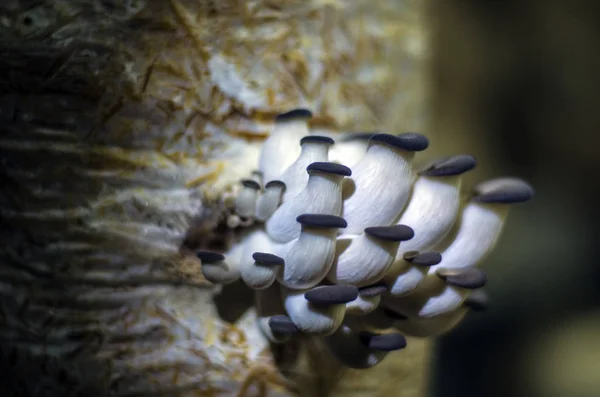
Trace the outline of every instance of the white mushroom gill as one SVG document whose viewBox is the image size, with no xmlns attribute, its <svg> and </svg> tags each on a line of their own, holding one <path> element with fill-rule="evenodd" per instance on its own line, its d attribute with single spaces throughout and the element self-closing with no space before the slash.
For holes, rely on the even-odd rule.
<svg viewBox="0 0 600 397">
<path fill-rule="evenodd" d="M 202 261 L 202 272 L 210 282 L 225 284 L 241 279 L 255 291 L 259 327 L 267 339 L 274 343 L 281 343 L 302 334 L 325 338 L 325 343 L 342 364 L 352 368 L 368 368 L 380 363 L 389 351 L 404 348 L 405 336 L 434 336 L 451 330 L 468 312 L 485 310 L 488 298 L 481 289 L 487 280 L 485 274 L 476 267 L 492 249 L 500 234 L 510 204 L 529 200 L 534 192 L 526 182 L 513 178 L 500 178 L 479 184 L 467 202 L 461 202 L 462 175 L 475 167 L 475 159 L 468 155 L 451 156 L 436 161 L 415 174 L 412 160 L 430 144 L 422 134 L 408 133 L 396 135 L 361 133 L 330 137 L 310 133 L 307 127 L 311 112 L 300 109 L 279 116 L 272 136 L 266 140 L 261 153 L 260 171 L 244 181 L 231 211 L 242 221 L 235 224 L 245 236 L 224 255 L 203 251 L 196 254 Z"/>
</svg>

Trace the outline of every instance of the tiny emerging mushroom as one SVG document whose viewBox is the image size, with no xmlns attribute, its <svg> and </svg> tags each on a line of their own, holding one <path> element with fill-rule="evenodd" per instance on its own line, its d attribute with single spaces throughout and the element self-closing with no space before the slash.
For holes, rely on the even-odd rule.
<svg viewBox="0 0 600 397">
<path fill-rule="evenodd" d="M 347 233 L 358 234 L 371 225 L 389 225 L 393 223 L 404 207 L 408 199 L 413 182 L 412 167 L 414 152 L 425 150 L 428 146 L 428 141 L 426 137 L 420 134 L 412 133 L 405 133 L 397 136 L 386 134 L 376 134 L 370 138 L 368 150 L 364 157 L 353 169 L 353 177 L 344 186 L 345 191 L 350 190 L 350 193 L 344 192 L 345 199 L 343 216 L 349 223 Z"/>
<path fill-rule="evenodd" d="M 294 197 L 303 190 L 307 183 L 309 178 L 307 171 L 307 167 L 311 164 L 317 162 L 327 162 L 329 149 L 334 143 L 334 139 L 324 136 L 310 135 L 304 137 L 300 140 L 301 152 L 299 156 L 283 173 L 279 179 L 285 183 L 287 188 L 283 196 L 284 202 Z"/>
<path fill-rule="evenodd" d="M 306 213 L 340 215 L 342 207 L 341 184 L 344 177 L 351 175 L 351 170 L 347 167 L 338 164 L 325 162 L 316 162 L 309 165 L 306 170 L 309 175 L 308 181 L 304 189 L 292 199 L 282 204 L 266 222 L 266 230 L 272 239 L 280 243 L 289 242 L 300 235 L 300 225 L 294 222 L 297 216 Z"/>
<path fill-rule="evenodd" d="M 287 186 L 282 181 L 276 180 L 272 180 L 265 185 L 265 190 L 258 200 L 256 208 L 255 217 L 258 220 L 264 222 L 275 212 L 281 202 L 283 194 Z"/>
<path fill-rule="evenodd" d="M 279 114 L 275 119 L 275 124 L 272 133 L 263 143 L 259 159 L 259 169 L 263 174 L 263 181 L 266 182 L 277 179 L 280 174 L 297 158 L 300 152 L 300 148 L 297 143 L 301 138 L 309 134 L 308 122 L 312 117 L 312 111 L 305 109 L 295 109 L 288 112 Z"/>
<path fill-rule="evenodd" d="M 307 291 L 297 290 L 291 290 L 282 286 L 282 293 L 284 297 L 284 306 L 289 316 L 297 327 L 303 332 L 315 336 L 324 336 L 333 333 L 340 325 L 344 318 L 347 303 L 357 298 L 358 294 L 358 290 L 355 286 L 341 285 L 322 285 Z"/>
<path fill-rule="evenodd" d="M 349 284 L 356 285 L 360 287 L 368 285 L 380 280 L 385 274 L 395 257 L 399 245 L 404 241 L 410 240 L 414 235 L 413 229 L 405 225 L 392 225 L 394 226 L 371 227 L 365 228 L 363 234 L 349 239 L 340 238 L 335 259 L 327 278 L 334 283 Z"/>
<path fill-rule="evenodd" d="M 335 242 L 338 229 L 347 227 L 344 219 L 335 215 L 313 214 L 302 214 L 295 219 L 301 226 L 300 236 L 291 245 L 284 255 L 285 265 L 282 273 L 279 278 L 280 282 L 287 287 L 293 289 L 304 289 L 314 287 L 324 279 L 332 264 L 335 252 Z"/>
<path fill-rule="evenodd" d="M 240 273 L 238 268 L 227 263 L 224 255 L 223 254 L 211 251 L 200 251 L 196 251 L 196 256 L 201 262 L 203 276 L 209 281 L 216 284 L 223 284 L 223 285 L 232 283 L 236 281 L 240 278 Z"/>
<path fill-rule="evenodd" d="M 261 187 L 259 183 L 252 179 L 246 179 L 241 181 L 242 189 L 236 198 L 235 203 L 235 209 L 237 214 L 241 217 L 246 217 L 244 218 L 253 217 L 255 210 Z"/>
</svg>

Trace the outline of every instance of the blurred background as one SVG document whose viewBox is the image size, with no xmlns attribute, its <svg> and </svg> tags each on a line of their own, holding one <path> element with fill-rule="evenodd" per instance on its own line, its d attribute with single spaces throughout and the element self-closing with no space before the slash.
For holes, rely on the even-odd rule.
<svg viewBox="0 0 600 397">
<path fill-rule="evenodd" d="M 600 35 L 600 3 L 592 1 L 536 0 L 489 1 L 465 0 L 448 1 L 434 0 L 429 3 L 433 43 L 432 94 L 434 104 L 433 129 L 438 135 L 436 145 L 470 151 L 483 160 L 474 179 L 508 174 L 526 178 L 536 187 L 537 197 L 530 203 L 515 207 L 497 249 L 484 265 L 489 277 L 490 309 L 484 314 L 471 316 L 455 330 L 441 339 L 435 349 L 436 358 L 430 395 L 435 397 L 508 396 L 598 396 L 600 388 L 600 272 L 596 247 L 598 176 L 600 165 L 600 110 L 600 52 L 597 45 Z"/>
</svg>

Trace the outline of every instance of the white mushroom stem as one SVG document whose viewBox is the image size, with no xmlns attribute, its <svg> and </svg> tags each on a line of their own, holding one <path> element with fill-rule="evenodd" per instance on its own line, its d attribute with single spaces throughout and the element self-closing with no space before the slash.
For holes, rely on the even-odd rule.
<svg viewBox="0 0 600 397">
<path fill-rule="evenodd" d="M 347 234 L 358 234 L 371 225 L 389 225 L 393 223 L 404 207 L 408 199 L 413 181 L 412 170 L 412 164 L 415 148 L 422 150 L 427 147 L 425 138 L 418 134 L 418 138 L 412 139 L 412 135 L 403 137 L 384 134 L 377 134 L 372 137 L 366 155 L 353 169 L 353 177 L 344 186 L 344 195 L 345 199 L 343 216 L 349 223 Z M 415 145 L 415 141 L 419 141 L 419 145 Z"/>
<path fill-rule="evenodd" d="M 249 179 L 242 181 L 242 188 L 235 200 L 235 209 L 238 216 L 245 217 L 252 217 L 254 214 L 260 190 L 260 185 L 254 180 Z"/>
<path fill-rule="evenodd" d="M 242 279 L 247 286 L 253 289 L 263 289 L 268 287 L 273 283 L 280 272 L 282 266 L 272 265 L 267 264 L 256 261 L 253 256 L 257 252 L 269 253 L 275 250 L 276 246 L 262 229 L 258 229 L 250 234 L 244 242 L 244 252 L 242 258 L 240 271 Z"/>
<path fill-rule="evenodd" d="M 329 155 L 329 161 L 346 165 L 351 168 L 352 168 L 363 159 L 367 151 L 369 144 L 369 138 L 376 133 L 356 133 L 350 134 L 338 141 L 330 150 Z"/>
<path fill-rule="evenodd" d="M 286 184 L 286 190 L 283 196 L 283 201 L 285 202 L 293 198 L 304 189 L 308 181 L 309 176 L 306 170 L 309 165 L 315 162 L 327 162 L 329 149 L 334 143 L 333 139 L 327 137 L 311 135 L 301 139 L 301 152 L 299 156 L 283 173 L 279 179 Z"/>
<path fill-rule="evenodd" d="M 277 242 L 284 243 L 291 241 L 300 235 L 300 226 L 294 220 L 300 215 L 306 213 L 340 215 L 342 207 L 341 184 L 345 176 L 350 175 L 350 169 L 344 166 L 332 163 L 313 163 L 306 168 L 309 175 L 308 183 L 302 191 L 292 199 L 282 204 L 266 222 L 266 229 L 270 237 Z"/>
<path fill-rule="evenodd" d="M 268 138 L 263 143 L 259 159 L 259 169 L 263 174 L 264 181 L 267 182 L 277 179 L 286 168 L 290 166 L 300 153 L 300 148 L 298 144 L 301 138 L 309 134 L 308 122 L 312 116 L 309 110 L 301 109 L 297 109 L 286 113 L 281 114 L 276 118 L 273 130 Z"/>
<path fill-rule="evenodd" d="M 400 260 L 395 260 L 385 275 L 384 282 L 388 286 L 390 295 L 397 296 L 401 296 L 409 294 L 416 290 L 422 284 L 426 277 L 430 267 L 441 262 L 442 258 L 439 253 L 432 251 L 419 252 L 417 251 L 406 251 Z"/>
<path fill-rule="evenodd" d="M 275 284 L 263 290 L 255 291 L 255 302 L 258 320 L 257 322 L 259 328 L 262 332 L 271 342 L 278 343 L 282 343 L 290 339 L 290 338 L 294 333 L 293 327 L 288 327 L 290 332 L 281 332 L 274 330 L 269 323 L 272 318 L 276 316 L 285 316 L 285 309 L 283 305 L 281 293 L 279 286 Z"/>
<path fill-rule="evenodd" d="M 277 180 L 268 182 L 265 186 L 265 191 L 259 198 L 257 203 L 255 215 L 255 219 L 264 222 L 275 212 L 281 202 L 283 194 L 286 187 L 284 183 Z"/>
<path fill-rule="evenodd" d="M 343 324 L 335 333 L 325 338 L 325 342 L 333 355 L 343 364 L 348 367 L 356 369 L 362 369 L 371 368 L 380 363 L 387 355 L 390 351 L 399 350 L 406 346 L 406 339 L 401 335 L 396 333 L 380 334 L 376 334 L 354 330 L 349 325 Z"/>
<path fill-rule="evenodd" d="M 462 306 L 455 310 L 455 311 L 431 318 L 410 317 L 405 319 L 396 319 L 394 322 L 394 327 L 404 335 L 416 337 L 429 337 L 442 335 L 455 327 L 464 317 L 470 311 Z"/>
<path fill-rule="evenodd" d="M 368 285 L 380 280 L 389 268 L 395 256 L 401 241 L 409 240 L 413 237 L 414 233 L 410 227 L 403 225 L 365 228 L 363 235 L 352 238 L 339 238 L 336 249 L 336 257 L 327 278 L 334 283 L 355 285 L 360 287 Z"/>
<path fill-rule="evenodd" d="M 210 282 L 217 284 L 223 284 L 223 285 L 232 283 L 236 281 L 240 278 L 240 272 L 237 266 L 227 263 L 223 254 L 210 251 L 197 251 L 196 255 L 201 262 L 201 269 L 204 276 Z"/>
<path fill-rule="evenodd" d="M 353 298 L 351 297 L 342 296 L 340 300 L 334 300 L 330 303 L 316 303 L 309 301 L 305 295 L 307 291 L 292 290 L 282 287 L 282 294 L 284 298 L 284 306 L 289 316 L 294 323 L 302 332 L 316 336 L 323 336 L 332 334 L 340 325 L 344 318 L 347 302 L 356 299 L 357 291 Z M 348 286 L 323 286 L 315 288 L 320 293 L 324 289 L 334 289 Z M 344 290 L 343 295 L 349 295 Z M 334 290 L 334 295 L 338 292 Z"/>
<path fill-rule="evenodd" d="M 323 280 L 331 267 L 335 253 L 336 237 L 339 228 L 345 227 L 345 222 L 342 218 L 328 215 L 307 215 L 298 216 L 297 220 L 301 227 L 301 232 L 299 237 L 282 256 L 286 262 L 279 280 L 285 286 L 292 289 L 307 289 L 315 286 Z"/>
</svg>

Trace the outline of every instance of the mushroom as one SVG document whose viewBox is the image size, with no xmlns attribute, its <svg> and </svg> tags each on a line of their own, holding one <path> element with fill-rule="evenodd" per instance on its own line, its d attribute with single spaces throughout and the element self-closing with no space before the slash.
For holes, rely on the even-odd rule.
<svg viewBox="0 0 600 397">
<path fill-rule="evenodd" d="M 358 297 L 354 300 L 346 304 L 346 313 L 350 315 L 364 315 L 374 311 L 378 307 L 381 300 L 381 296 L 387 291 L 387 287 L 383 285 L 374 285 L 365 287 L 359 289 L 358 293 Z"/>
<path fill-rule="evenodd" d="M 418 177 L 413 187 L 410 200 L 397 223 L 410 225 L 415 232 L 414 238 L 402 245 L 397 256 L 397 260 L 402 260 L 402 252 L 409 251 L 426 251 L 441 241 L 451 228 L 457 217 L 460 205 L 459 196 L 463 174 L 476 166 L 476 160 L 470 155 L 458 155 L 439 159 L 420 172 Z"/>
<path fill-rule="evenodd" d="M 330 150 L 329 155 L 330 161 L 333 162 L 344 164 L 352 168 L 354 166 L 362 160 L 366 153 L 369 145 L 369 139 L 376 134 L 375 132 L 371 133 L 364 132 L 366 133 L 352 133 L 342 136 Z"/>
<path fill-rule="evenodd" d="M 441 262 L 442 256 L 438 252 L 432 251 L 418 252 L 420 251 L 408 251 L 403 254 L 402 260 L 396 260 L 388 270 L 384 278 L 384 283 L 388 286 L 390 294 L 394 296 L 402 296 L 410 293 L 416 290 L 418 286 L 422 283 L 426 276 L 430 266 L 433 266 Z"/>
<path fill-rule="evenodd" d="M 285 183 L 287 188 L 283 196 L 283 202 L 287 201 L 295 196 L 302 191 L 308 182 L 309 176 L 306 171 L 307 167 L 311 164 L 317 162 L 328 162 L 328 154 L 330 146 L 334 144 L 334 139 L 324 136 L 311 135 L 304 137 L 300 140 L 301 152 L 299 156 L 283 173 L 279 179 Z"/>
<path fill-rule="evenodd" d="M 312 214 L 304 214 L 297 217 L 296 221 L 301 225 L 301 234 L 289 247 L 283 255 L 285 262 L 283 271 L 279 278 L 280 282 L 287 287 L 293 289 L 304 289 L 313 287 L 323 280 L 331 267 L 335 252 L 335 241 L 338 229 L 346 227 L 346 221 L 342 218 L 334 215 Z"/>
<path fill-rule="evenodd" d="M 292 199 L 281 205 L 266 222 L 266 229 L 270 237 L 277 242 L 286 243 L 300 236 L 300 225 L 292 221 L 298 216 L 303 213 L 340 215 L 342 206 L 341 189 L 341 184 L 344 177 L 351 175 L 351 170 L 347 167 L 338 164 L 325 162 L 316 162 L 309 165 L 307 169 L 309 176 L 308 182 L 304 189 Z"/>
<path fill-rule="evenodd" d="M 350 284 L 362 287 L 380 280 L 385 274 L 394 259 L 399 246 L 402 241 L 410 240 L 414 235 L 413 229 L 405 225 L 392 225 L 394 226 L 371 227 L 366 228 L 360 236 L 338 239 L 335 259 L 327 277 L 333 283 Z"/>
<path fill-rule="evenodd" d="M 285 314 L 285 309 L 283 305 L 280 288 L 277 284 L 274 284 L 262 290 L 255 291 L 255 302 L 258 320 L 257 322 L 260 330 L 272 343 L 282 343 L 290 339 L 291 336 L 299 332 L 292 320 Z"/>
<path fill-rule="evenodd" d="M 277 249 L 277 245 L 272 242 L 265 231 L 258 229 L 252 232 L 244 242 L 245 247 L 240 268 L 241 277 L 245 284 L 253 289 L 263 289 L 268 287 L 273 283 L 280 272 L 283 265 L 283 259 L 267 252 Z"/>
<path fill-rule="evenodd" d="M 389 225 L 393 223 L 404 207 L 408 199 L 413 181 L 412 172 L 412 164 L 414 152 L 425 150 L 428 145 L 428 139 L 422 135 L 414 133 L 406 133 L 397 136 L 386 134 L 376 134 L 370 138 L 368 150 L 364 157 L 354 168 L 352 179 L 344 185 L 345 197 L 343 217 L 348 220 L 348 228 L 347 233 L 358 234 L 371 225 Z"/>
<path fill-rule="evenodd" d="M 241 181 L 242 189 L 236 198 L 235 203 L 235 209 L 237 214 L 241 217 L 247 218 L 253 216 L 255 211 L 260 189 L 261 188 L 259 183 L 252 179 L 246 179 Z"/>
<path fill-rule="evenodd" d="M 429 297 L 418 312 L 419 317 L 427 318 L 450 312 L 459 307 L 464 301 L 469 291 L 473 289 L 482 288 L 487 282 L 487 278 L 484 272 L 480 269 L 471 267 L 465 268 L 440 268 L 436 270 L 436 275 L 445 282 L 445 285 L 439 294 Z"/>
<path fill-rule="evenodd" d="M 275 124 L 272 132 L 268 138 L 263 143 L 259 159 L 259 169 L 263 174 L 263 181 L 268 182 L 275 179 L 297 158 L 300 153 L 298 142 L 301 138 L 309 134 L 308 122 L 312 117 L 311 111 L 304 109 L 296 109 L 288 112 L 279 114 L 275 119 Z"/>
<path fill-rule="evenodd" d="M 328 335 L 334 332 L 340 325 L 344 319 L 346 304 L 358 297 L 358 290 L 355 286 L 341 285 L 322 285 L 307 291 L 293 290 L 282 287 L 282 293 L 284 297 L 284 306 L 289 316 L 296 326 L 303 332 L 311 335 L 320 336 Z"/>
<path fill-rule="evenodd" d="M 204 276 L 210 282 L 217 284 L 223 284 L 223 285 L 232 283 L 236 281 L 240 278 L 240 273 L 238 268 L 227 263 L 225 256 L 223 254 L 211 251 L 196 251 L 196 256 L 201 262 L 201 269 Z"/>
<path fill-rule="evenodd" d="M 259 197 L 256 208 L 255 219 L 264 222 L 275 212 L 281 202 L 283 194 L 287 186 L 280 180 L 272 180 L 266 184 L 264 193 Z"/>
<path fill-rule="evenodd" d="M 402 349 L 406 347 L 406 340 L 404 336 L 396 332 L 380 334 L 364 331 L 356 331 L 344 323 L 335 333 L 325 338 L 325 343 L 333 355 L 343 364 L 348 367 L 356 369 L 362 369 L 371 368 L 378 364 L 386 357 L 389 352 Z"/>
</svg>

